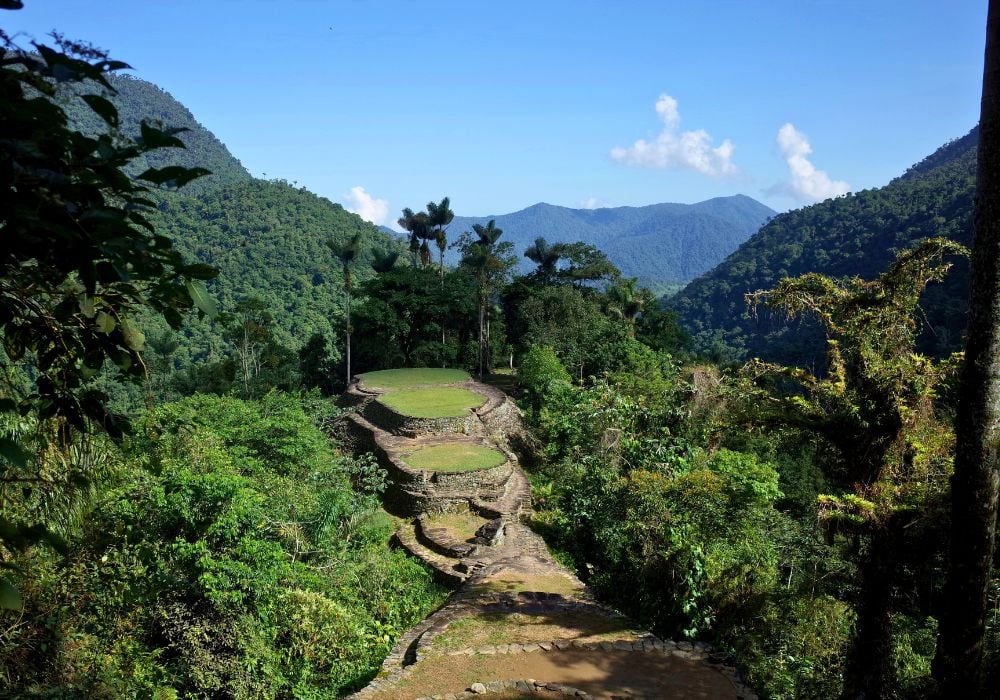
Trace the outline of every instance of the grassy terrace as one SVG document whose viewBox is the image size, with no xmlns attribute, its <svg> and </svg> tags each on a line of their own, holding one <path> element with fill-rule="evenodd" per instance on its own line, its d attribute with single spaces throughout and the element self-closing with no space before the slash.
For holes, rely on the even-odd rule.
<svg viewBox="0 0 1000 700">
<path fill-rule="evenodd" d="M 507 459 L 506 455 L 495 449 L 469 443 L 447 443 L 449 444 L 433 445 L 418 450 L 403 457 L 407 464 L 416 469 L 444 472 L 461 472 L 497 466 L 504 463 Z"/>
<path fill-rule="evenodd" d="M 428 527 L 445 529 L 449 535 L 460 541 L 467 541 L 475 537 L 477 531 L 490 521 L 467 511 L 462 512 L 446 512 L 430 515 L 425 522 Z"/>
<path fill-rule="evenodd" d="M 407 416 L 419 418 L 434 418 L 455 417 L 465 415 L 470 409 L 483 405 L 486 400 L 483 395 L 463 388 L 442 386 L 436 387 L 394 390 L 378 397 L 379 401 L 397 412 Z"/>
<path fill-rule="evenodd" d="M 360 375 L 365 387 L 392 391 L 430 385 L 456 383 L 470 379 L 469 374 L 463 370 L 457 369 L 427 368 L 405 368 L 376 371 Z"/>
</svg>

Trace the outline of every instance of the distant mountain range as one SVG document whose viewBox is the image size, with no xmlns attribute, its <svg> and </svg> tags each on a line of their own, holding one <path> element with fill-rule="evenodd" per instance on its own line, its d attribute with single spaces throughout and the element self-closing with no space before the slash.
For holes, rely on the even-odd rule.
<svg viewBox="0 0 1000 700">
<path fill-rule="evenodd" d="M 781 278 L 815 272 L 837 277 L 860 276 L 870 280 L 888 267 L 897 252 L 911 247 L 919 239 L 941 235 L 970 246 L 972 216 L 978 134 L 977 127 L 964 136 L 945 145 L 884 187 L 862 191 L 776 216 L 718 266 L 694 281 L 666 303 L 680 314 L 682 325 L 693 335 L 697 349 L 735 358 L 758 357 L 801 366 L 823 366 L 825 347 L 820 327 L 807 321 L 786 322 L 783 318 L 765 313 L 758 317 L 748 315 L 743 297 L 747 292 L 774 287 Z M 927 289 L 921 301 L 921 350 L 939 355 L 958 349 L 962 343 L 967 309 L 968 269 L 966 261 L 960 258 L 945 281 Z"/>
<path fill-rule="evenodd" d="M 600 248 L 625 275 L 639 278 L 644 285 L 659 289 L 679 286 L 712 268 L 765 223 L 776 212 L 747 196 L 737 195 L 712 199 L 694 204 L 663 203 L 639 207 L 576 209 L 540 203 L 514 213 L 475 217 L 457 216 L 448 228 L 449 239 L 453 241 L 475 224 L 485 224 L 492 218 L 504 232 L 501 240 L 513 242 L 518 256 L 540 236 L 551 242 L 584 242 Z M 533 265 L 528 259 L 522 259 L 521 271 L 526 271 Z M 448 261 L 457 262 L 457 252 L 449 251 Z"/>
</svg>

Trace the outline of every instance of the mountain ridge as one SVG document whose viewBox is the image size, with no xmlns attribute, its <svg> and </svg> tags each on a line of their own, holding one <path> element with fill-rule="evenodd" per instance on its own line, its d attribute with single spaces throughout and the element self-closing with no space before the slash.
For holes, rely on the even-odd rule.
<svg viewBox="0 0 1000 700">
<path fill-rule="evenodd" d="M 594 245 L 606 253 L 626 276 L 638 277 L 643 284 L 661 288 L 683 283 L 710 269 L 777 212 L 742 194 L 726 197 L 718 197 L 691 204 L 665 202 L 647 205 L 580 209 L 540 202 L 511 213 L 482 216 L 456 216 L 448 230 L 452 241 L 475 224 L 485 224 L 492 219 L 504 232 L 503 240 L 513 242 L 518 256 L 539 236 L 550 242 L 582 242 Z M 532 268 L 530 261 L 521 258 L 519 268 L 523 272 Z M 455 264 L 458 254 L 451 250 L 445 261 Z"/>
<path fill-rule="evenodd" d="M 897 253 L 925 238 L 941 235 L 970 246 L 978 132 L 976 127 L 962 137 L 950 141 L 882 187 L 865 190 L 777 215 L 716 267 L 693 281 L 666 304 L 678 313 L 681 324 L 693 336 L 697 350 L 738 359 L 754 356 L 786 364 L 823 366 L 825 349 L 819 325 L 805 320 L 791 323 L 771 313 L 753 317 L 745 311 L 744 294 L 775 286 L 780 279 L 815 272 L 835 277 L 859 276 L 870 280 L 887 268 Z M 959 259 L 945 281 L 927 288 L 921 302 L 923 320 L 919 344 L 920 350 L 941 356 L 959 348 L 965 324 L 968 272 L 967 261 Z"/>
</svg>

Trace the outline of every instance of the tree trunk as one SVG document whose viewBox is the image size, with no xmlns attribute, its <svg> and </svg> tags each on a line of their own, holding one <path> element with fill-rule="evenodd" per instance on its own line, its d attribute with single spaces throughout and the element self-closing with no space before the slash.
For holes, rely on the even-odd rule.
<svg viewBox="0 0 1000 700">
<path fill-rule="evenodd" d="M 483 366 L 484 344 L 484 327 L 485 305 L 481 300 L 479 307 L 479 374 L 480 380 L 483 376 Z"/>
<path fill-rule="evenodd" d="M 950 564 L 938 651 L 933 668 L 943 697 L 977 697 L 981 684 L 987 597 L 994 548 L 1000 468 L 997 451 L 1000 434 L 1000 6 L 991 0 L 988 12 L 979 140 L 967 343 L 956 414 L 956 442 L 955 471 L 952 483 L 952 526 Z"/>
<path fill-rule="evenodd" d="M 351 368 L 351 297 L 350 290 L 348 290 L 346 308 L 346 376 L 346 386 L 350 386 L 352 377 Z"/>
<path fill-rule="evenodd" d="M 891 519 L 886 525 L 872 529 L 868 553 L 860 564 L 859 571 L 861 576 L 860 597 L 856 609 L 857 615 L 856 636 L 845 675 L 845 697 L 850 699 L 879 700 L 886 697 L 893 684 L 891 606 L 895 568 L 895 554 L 898 549 L 895 525 Z"/>
</svg>

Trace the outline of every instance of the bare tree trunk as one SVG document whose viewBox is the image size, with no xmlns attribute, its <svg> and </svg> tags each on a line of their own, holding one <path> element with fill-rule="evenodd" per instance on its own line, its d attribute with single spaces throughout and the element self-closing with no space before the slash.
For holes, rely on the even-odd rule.
<svg viewBox="0 0 1000 700">
<path fill-rule="evenodd" d="M 479 307 L 479 374 L 480 380 L 483 376 L 483 366 L 484 344 L 484 327 L 485 303 L 481 301 Z"/>
<path fill-rule="evenodd" d="M 896 565 L 895 557 L 898 546 L 895 525 L 890 517 L 889 522 L 880 527 L 876 526 L 869 536 L 869 550 L 858 568 L 862 577 L 857 608 L 856 634 L 851 657 L 845 673 L 845 697 L 853 699 L 877 700 L 886 697 L 893 683 L 892 636 L 890 611 Z"/>
<path fill-rule="evenodd" d="M 1000 437 L 1000 6 L 991 0 L 988 12 L 979 141 L 967 344 L 956 415 L 956 442 L 955 471 L 952 483 L 952 527 L 950 564 L 938 651 L 933 668 L 944 698 L 978 697 L 982 682 L 983 648 L 988 593 L 994 549 L 1000 467 L 997 450 Z"/>
<path fill-rule="evenodd" d="M 352 377 L 351 366 L 351 294 L 348 288 L 346 307 L 346 376 L 346 386 L 350 386 Z"/>
</svg>

